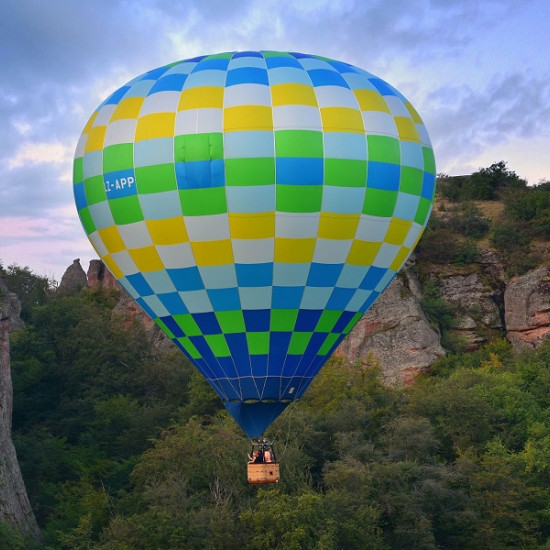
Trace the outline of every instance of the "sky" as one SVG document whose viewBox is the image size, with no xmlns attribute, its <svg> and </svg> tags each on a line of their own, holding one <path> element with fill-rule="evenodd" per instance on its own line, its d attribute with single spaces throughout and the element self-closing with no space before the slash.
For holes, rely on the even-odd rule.
<svg viewBox="0 0 550 550">
<path fill-rule="evenodd" d="M 549 0 L 305 0 L 170 0 L 2 0 L 0 26 L 0 260 L 4 266 L 15 264 L 59 281 L 66 268 L 78 257 L 85 270 L 96 255 L 86 237 L 77 216 L 72 193 L 72 160 L 80 133 L 92 112 L 109 94 L 139 74 L 174 61 L 224 51 L 255 50 L 282 50 L 321 55 L 356 65 L 389 82 L 409 99 L 426 123 L 434 148 L 438 172 L 453 175 L 467 174 L 501 161 L 532 185 L 550 179 L 550 36 L 547 27 L 550 16 Z"/>
</svg>

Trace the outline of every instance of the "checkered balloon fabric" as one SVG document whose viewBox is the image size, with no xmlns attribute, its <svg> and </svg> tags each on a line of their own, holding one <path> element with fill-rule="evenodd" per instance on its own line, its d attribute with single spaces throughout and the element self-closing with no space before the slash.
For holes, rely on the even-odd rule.
<svg viewBox="0 0 550 550">
<path fill-rule="evenodd" d="M 388 83 L 355 66 L 314 55 L 267 51 L 222 53 L 176 62 L 141 75 L 114 92 L 93 114 L 80 137 L 74 161 L 74 193 L 79 216 L 93 247 L 119 282 L 206 377 L 248 436 L 259 436 L 290 402 L 301 396 L 334 349 L 395 276 L 415 246 L 427 222 L 434 197 L 435 165 L 431 144 L 423 122 L 411 104 Z"/>
</svg>

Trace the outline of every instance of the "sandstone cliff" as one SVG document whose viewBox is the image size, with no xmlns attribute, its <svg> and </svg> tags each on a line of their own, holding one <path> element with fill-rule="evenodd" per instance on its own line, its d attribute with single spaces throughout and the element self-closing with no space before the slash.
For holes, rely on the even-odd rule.
<svg viewBox="0 0 550 550">
<path fill-rule="evenodd" d="M 499 256 L 490 250 L 483 250 L 477 263 L 466 266 L 436 265 L 424 266 L 424 278 L 436 286 L 441 297 L 455 312 L 452 333 L 463 341 L 465 350 L 473 350 L 496 337 L 506 336 L 517 350 L 538 347 L 550 334 L 550 268 L 544 267 L 507 282 L 504 277 L 504 270 Z M 389 384 L 408 384 L 417 373 L 425 371 L 447 352 L 441 344 L 441 335 L 437 327 L 427 317 L 422 308 L 423 290 L 415 273 L 419 266 L 412 260 L 359 322 L 337 350 L 337 354 L 353 360 L 367 360 L 379 363 L 384 381 Z M 100 260 L 91 260 L 87 275 L 76 259 L 63 277 L 60 287 L 60 292 L 72 292 L 84 286 L 120 291 L 120 298 L 112 314 L 132 321 L 137 320 L 145 327 L 151 340 L 164 349 L 169 349 L 174 345 L 122 288 Z"/>
<path fill-rule="evenodd" d="M 28 499 L 11 436 L 13 400 L 13 393 L 11 373 L 9 338 L 10 331 L 21 328 L 22 323 L 19 317 L 21 310 L 17 296 L 9 291 L 0 276 L 0 520 L 34 539 L 39 539 L 41 535 Z"/>
</svg>

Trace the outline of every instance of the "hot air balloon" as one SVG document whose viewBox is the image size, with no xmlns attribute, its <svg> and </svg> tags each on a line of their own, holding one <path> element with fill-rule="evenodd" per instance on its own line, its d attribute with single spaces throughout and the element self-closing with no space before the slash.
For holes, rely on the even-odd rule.
<svg viewBox="0 0 550 550">
<path fill-rule="evenodd" d="M 270 51 L 244 51 L 202 56 L 169 64 L 141 75 L 115 91 L 94 111 L 79 140 L 74 161 L 74 196 L 82 225 L 98 255 L 126 290 L 197 367 L 223 401 L 226 408 L 250 438 L 261 437 L 268 426 L 292 402 L 300 397 L 341 341 L 392 280 L 419 240 L 431 212 L 435 181 L 435 160 L 426 128 L 413 106 L 390 84 L 358 67 L 316 55 Z"/>
</svg>

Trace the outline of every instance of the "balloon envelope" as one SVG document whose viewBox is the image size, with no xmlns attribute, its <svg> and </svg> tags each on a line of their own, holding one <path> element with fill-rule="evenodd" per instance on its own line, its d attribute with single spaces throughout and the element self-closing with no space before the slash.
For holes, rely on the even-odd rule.
<svg viewBox="0 0 550 550">
<path fill-rule="evenodd" d="M 74 194 L 81 222 L 95 250 L 127 291 L 198 368 L 222 399 L 226 407 L 249 437 L 259 436 L 290 402 L 301 396 L 331 353 L 398 272 L 419 239 L 429 217 L 434 194 L 435 168 L 433 152 L 424 124 L 412 105 L 393 87 L 368 72 L 348 64 L 313 55 L 266 51 L 220 53 L 177 62 L 142 74 L 112 94 L 95 111 L 83 131 L 74 160 Z"/>
</svg>

